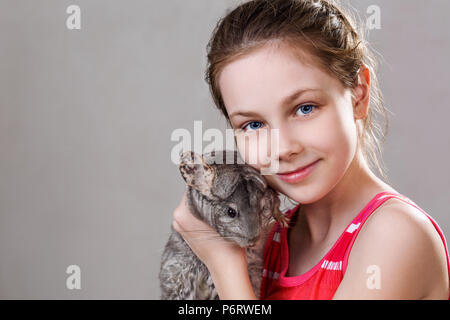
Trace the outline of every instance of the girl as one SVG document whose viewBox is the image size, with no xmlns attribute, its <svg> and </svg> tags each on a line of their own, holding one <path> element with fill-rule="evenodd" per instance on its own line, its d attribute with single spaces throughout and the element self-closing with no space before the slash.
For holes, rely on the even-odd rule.
<svg viewBox="0 0 450 320">
<path fill-rule="evenodd" d="M 414 203 L 375 175 L 371 168 L 374 164 L 385 178 L 375 153 L 379 143 L 375 134 L 378 128 L 373 121 L 377 113 L 386 114 L 378 87 L 373 56 L 355 26 L 353 19 L 335 4 L 324 0 L 256 0 L 241 4 L 219 22 L 208 45 L 208 69 L 206 75 L 215 103 L 234 130 L 238 150 L 246 162 L 261 171 L 263 163 L 249 163 L 250 155 L 256 151 L 255 141 L 266 131 L 279 129 L 278 151 L 267 149 L 268 153 L 275 153 L 279 166 L 276 174 L 266 176 L 269 186 L 299 203 L 286 213 L 292 220 L 286 229 L 277 224 L 273 225 L 265 244 L 264 269 L 260 298 L 268 299 L 449 299 L 449 261 L 445 237 L 436 222 Z M 213 230 L 190 214 L 184 195 L 180 204 L 175 210 L 173 225 L 208 268 L 221 299 L 256 299 L 247 272 L 244 250 L 218 237 L 208 241 L 202 241 L 203 232 L 195 230 Z"/>
</svg>

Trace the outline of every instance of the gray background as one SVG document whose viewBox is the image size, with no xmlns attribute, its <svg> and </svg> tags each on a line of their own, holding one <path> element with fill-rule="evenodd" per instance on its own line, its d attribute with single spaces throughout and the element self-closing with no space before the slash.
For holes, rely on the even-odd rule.
<svg viewBox="0 0 450 320">
<path fill-rule="evenodd" d="M 203 77 L 206 64 L 206 45 L 216 21 L 237 1 L 228 0 L 112 1 L 101 0 L 51 1 L 0 0 L 0 299 L 157 299 L 159 295 L 158 274 L 160 254 L 169 232 L 173 209 L 178 205 L 184 186 L 176 166 L 170 161 L 170 152 L 176 143 L 169 139 L 175 128 L 185 128 L 193 132 L 193 120 L 203 120 L 203 128 L 226 129 L 225 120 L 214 107 Z M 385 145 L 384 158 L 393 187 L 409 197 L 436 219 L 448 237 L 450 230 L 450 219 L 448 214 L 450 183 L 450 133 L 448 128 L 450 91 L 448 86 L 450 46 L 450 2 L 442 0 L 426 1 L 395 0 L 363 1 L 350 1 L 364 20 L 368 5 L 377 4 L 381 9 L 381 30 L 371 30 L 369 40 L 385 59 L 380 67 L 380 82 L 391 117 L 391 129 Z M 68 30 L 65 25 L 67 8 L 71 3 L 81 6 L 81 30 Z M 81 267 L 81 290 L 67 290 L 65 269 L 73 263 Z"/>
</svg>

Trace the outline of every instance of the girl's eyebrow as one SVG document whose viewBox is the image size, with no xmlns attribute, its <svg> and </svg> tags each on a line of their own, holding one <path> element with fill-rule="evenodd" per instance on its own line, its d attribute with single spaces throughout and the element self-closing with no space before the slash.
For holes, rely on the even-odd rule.
<svg viewBox="0 0 450 320">
<path fill-rule="evenodd" d="M 302 87 L 302 89 L 294 91 L 293 93 L 289 95 L 282 99 L 281 105 L 285 105 L 290 103 L 305 93 L 309 91 L 323 91 L 320 89 L 303 89 Z M 258 116 L 260 115 L 256 112 L 252 111 L 241 111 L 239 110 L 234 112 L 229 115 L 230 118 L 238 116 L 246 116 L 251 117 Z"/>
</svg>

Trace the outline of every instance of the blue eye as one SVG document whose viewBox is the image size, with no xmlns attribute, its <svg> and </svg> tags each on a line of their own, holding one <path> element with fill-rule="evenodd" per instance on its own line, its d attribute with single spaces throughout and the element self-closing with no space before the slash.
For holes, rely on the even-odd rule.
<svg viewBox="0 0 450 320">
<path fill-rule="evenodd" d="M 242 129 L 245 131 L 246 128 L 248 127 L 252 129 L 253 130 L 257 130 L 261 128 L 262 127 L 262 123 L 260 122 L 255 121 L 251 122 L 244 126 Z"/>
<path fill-rule="evenodd" d="M 300 110 L 306 113 L 303 113 L 303 115 L 307 115 L 311 113 L 316 108 L 317 108 L 316 106 L 312 105 L 302 105 L 304 106 L 300 106 L 297 111 L 297 113 L 299 109 Z"/>
<path fill-rule="evenodd" d="M 299 110 L 301 110 L 303 116 L 308 116 L 318 108 L 317 106 L 310 104 L 306 104 L 308 105 L 303 105 L 299 107 L 298 108 L 296 112 L 298 113 Z M 248 131 L 245 129 L 249 128 L 254 131 L 255 131 L 261 128 L 264 125 L 260 122 L 256 121 L 251 121 L 253 122 L 250 122 L 241 128 L 241 130 L 246 131 Z"/>
</svg>

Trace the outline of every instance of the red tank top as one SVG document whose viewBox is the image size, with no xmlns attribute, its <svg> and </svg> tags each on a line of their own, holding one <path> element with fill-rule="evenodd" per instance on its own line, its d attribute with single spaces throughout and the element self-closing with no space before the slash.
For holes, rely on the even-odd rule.
<svg viewBox="0 0 450 320">
<path fill-rule="evenodd" d="M 375 196 L 347 227 L 327 254 L 310 270 L 302 275 L 291 277 L 285 277 L 289 262 L 287 236 L 288 228 L 282 228 L 277 222 L 273 227 L 266 241 L 264 252 L 264 268 L 260 294 L 260 298 L 274 300 L 278 299 L 289 300 L 305 299 L 324 300 L 332 299 L 342 280 L 346 270 L 349 255 L 354 242 L 362 226 L 370 215 L 383 203 L 390 198 L 398 198 L 418 209 L 428 217 L 441 237 L 445 248 L 447 259 L 447 264 L 450 280 L 450 266 L 446 240 L 442 231 L 436 222 L 431 217 L 408 198 L 400 194 L 388 192 L 381 192 Z M 297 212 L 300 204 L 285 213 L 290 219 Z"/>
</svg>

